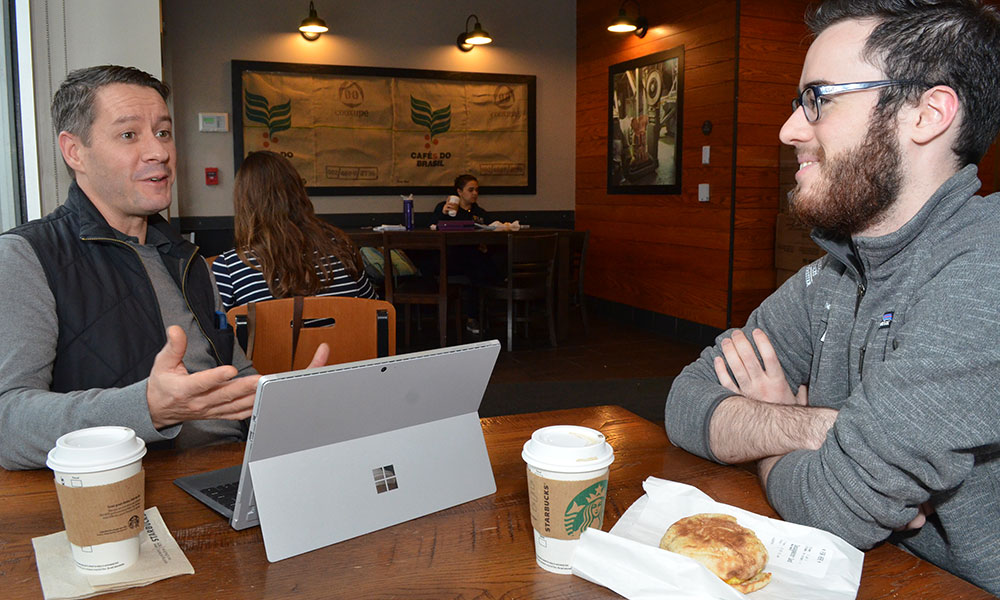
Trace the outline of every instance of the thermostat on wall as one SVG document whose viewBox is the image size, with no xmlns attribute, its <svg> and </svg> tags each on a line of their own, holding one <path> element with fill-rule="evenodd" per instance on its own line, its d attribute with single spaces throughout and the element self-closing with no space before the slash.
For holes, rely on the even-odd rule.
<svg viewBox="0 0 1000 600">
<path fill-rule="evenodd" d="M 228 113 L 199 113 L 199 132 L 229 132 L 228 117 Z"/>
</svg>

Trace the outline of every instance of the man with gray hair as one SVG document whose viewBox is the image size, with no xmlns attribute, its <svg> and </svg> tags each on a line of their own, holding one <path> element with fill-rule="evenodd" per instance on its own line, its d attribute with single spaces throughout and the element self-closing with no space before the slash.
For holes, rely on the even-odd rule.
<svg viewBox="0 0 1000 600">
<path fill-rule="evenodd" d="M 779 132 L 781 141 L 795 148 L 799 165 L 792 201 L 793 212 L 828 254 L 799 271 L 754 311 L 743 328 L 725 332 L 676 378 L 665 407 L 666 428 L 672 442 L 700 456 L 728 464 L 755 461 L 770 503 L 786 519 L 832 531 L 863 550 L 889 540 L 995 594 L 1000 594 L 1000 316 L 1000 194 L 980 198 L 976 165 L 1000 130 L 1000 16 L 977 0 L 827 0 L 811 10 L 806 20 L 816 36 L 806 55 L 792 114 Z"/>
<path fill-rule="evenodd" d="M 186 447 L 244 438 L 243 420 L 250 416 L 258 377 L 227 326 L 207 263 L 197 255 L 197 247 L 178 236 L 158 213 L 169 206 L 176 164 L 172 122 L 166 103 L 170 88 L 152 76 L 132 67 L 100 66 L 70 72 L 53 99 L 52 112 L 62 156 L 73 178 L 66 202 L 47 216 L 0 234 L 0 280 L 5 282 L 0 295 L 0 419 L 0 465 L 7 469 L 40 468 L 59 435 L 84 427 L 114 425 L 129 426 L 148 443 Z M 313 365 L 325 364 L 328 350 L 323 344 L 314 358 Z"/>
</svg>

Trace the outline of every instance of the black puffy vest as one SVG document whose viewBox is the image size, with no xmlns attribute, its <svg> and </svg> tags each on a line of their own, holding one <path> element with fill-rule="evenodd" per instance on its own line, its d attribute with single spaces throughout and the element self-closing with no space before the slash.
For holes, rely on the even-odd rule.
<svg viewBox="0 0 1000 600">
<path fill-rule="evenodd" d="M 102 216 L 74 181 L 69 192 L 67 202 L 45 217 L 12 229 L 8 233 L 19 235 L 31 244 L 42 266 L 55 300 L 58 322 L 58 339 L 51 391 L 62 392 L 100 388 L 124 387 L 148 377 L 155 357 L 166 341 L 165 328 L 153 287 L 137 252 L 118 238 Z M 215 329 L 215 291 L 205 262 L 197 258 L 197 247 L 179 237 L 160 216 L 152 215 L 147 225 L 164 233 L 171 243 L 160 255 L 168 271 L 179 287 L 213 349 L 218 364 L 231 364 L 233 340 L 232 331 Z"/>
</svg>

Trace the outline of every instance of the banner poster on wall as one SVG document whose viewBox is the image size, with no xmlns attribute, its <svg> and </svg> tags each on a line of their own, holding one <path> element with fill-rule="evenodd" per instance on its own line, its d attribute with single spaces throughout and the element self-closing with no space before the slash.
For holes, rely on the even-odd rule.
<svg viewBox="0 0 1000 600">
<path fill-rule="evenodd" d="M 529 184 L 529 138 L 528 84 L 522 83 L 457 81 L 383 76 L 350 76 L 331 74 L 243 71 L 242 76 L 242 119 L 243 153 L 268 149 L 288 157 L 310 187 L 393 187 L 450 186 L 457 174 L 474 173 L 482 186 L 524 186 Z"/>
</svg>

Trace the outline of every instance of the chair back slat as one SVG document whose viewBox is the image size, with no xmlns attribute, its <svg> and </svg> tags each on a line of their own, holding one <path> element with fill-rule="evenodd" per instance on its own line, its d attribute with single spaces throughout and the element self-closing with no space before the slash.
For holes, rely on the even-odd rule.
<svg viewBox="0 0 1000 600">
<path fill-rule="evenodd" d="M 319 343 L 326 342 L 330 347 L 330 356 L 327 365 L 375 358 L 381 355 L 394 355 L 396 350 L 395 337 L 395 310 L 390 303 L 366 298 L 311 296 L 303 298 L 302 319 L 307 322 L 318 319 L 333 319 L 333 325 L 317 327 L 304 326 L 300 329 L 294 364 L 295 369 L 307 368 Z M 292 353 L 294 298 L 286 298 L 255 303 L 256 318 L 253 363 L 258 372 L 266 374 L 288 371 Z M 238 316 L 247 316 L 247 304 L 229 310 L 226 318 L 235 330 Z"/>
<path fill-rule="evenodd" d="M 544 298 L 552 291 L 554 279 L 556 252 L 558 243 L 558 234 L 527 235 L 523 234 L 508 234 L 508 266 L 507 283 L 513 297 L 519 299 Z"/>
<path fill-rule="evenodd" d="M 507 268 L 505 282 L 500 285 L 480 285 L 480 320 L 483 327 L 488 325 L 489 315 L 486 304 L 493 299 L 506 301 L 507 351 L 513 350 L 514 321 L 528 323 L 533 319 L 530 307 L 525 306 L 520 315 L 513 305 L 530 300 L 545 300 L 544 316 L 547 321 L 550 343 L 554 348 L 557 344 L 554 317 L 554 276 L 559 234 L 512 233 L 507 235 Z"/>
</svg>

